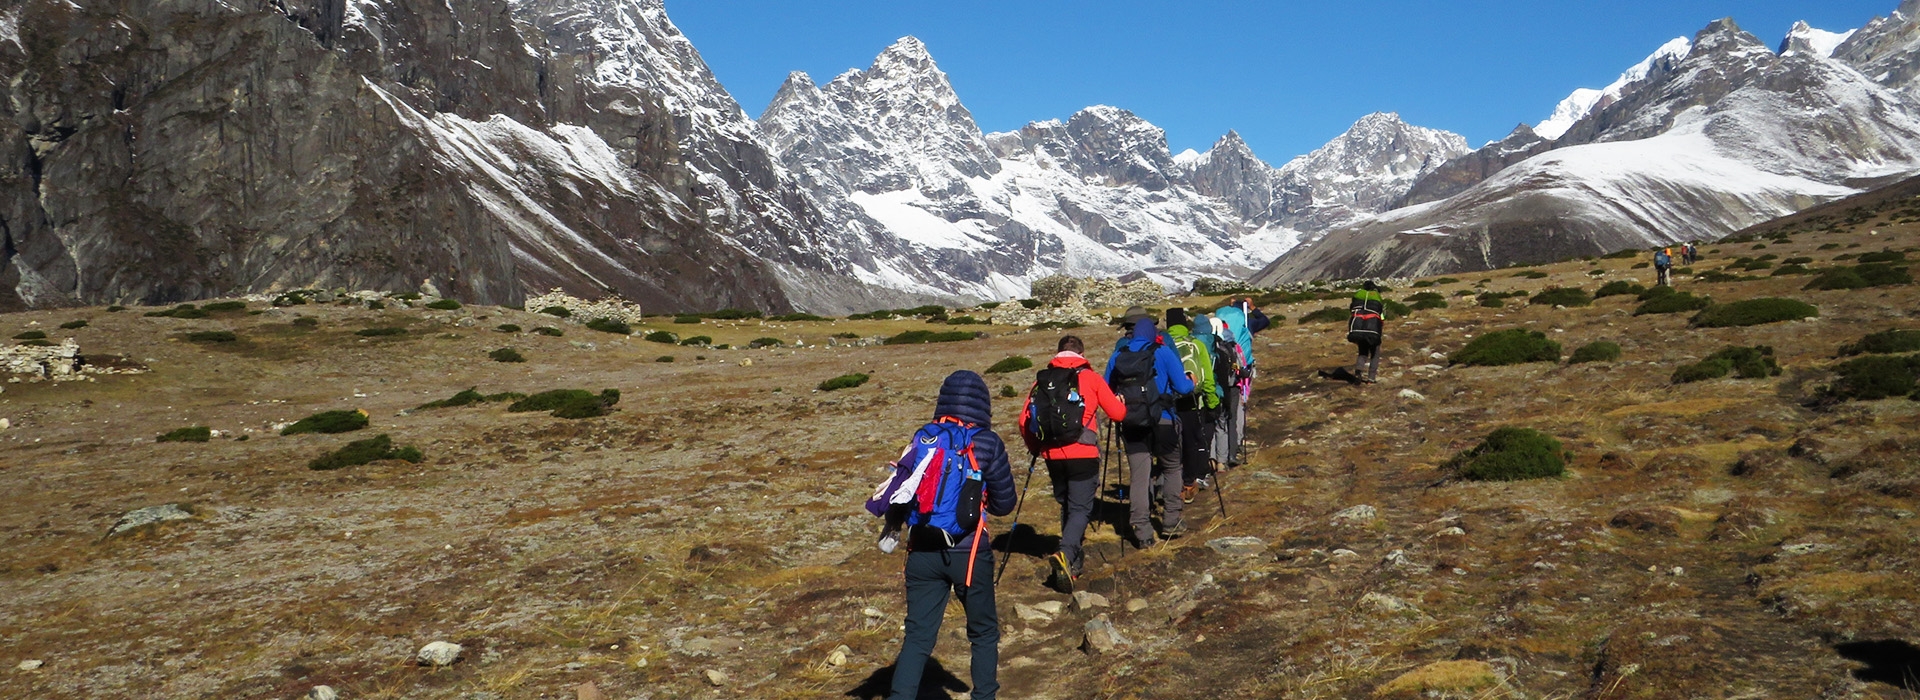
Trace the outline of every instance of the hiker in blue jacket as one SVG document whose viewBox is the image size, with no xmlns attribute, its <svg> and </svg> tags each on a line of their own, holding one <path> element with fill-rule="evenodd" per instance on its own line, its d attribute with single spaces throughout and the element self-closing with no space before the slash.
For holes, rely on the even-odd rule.
<svg viewBox="0 0 1920 700">
<path fill-rule="evenodd" d="M 997 667 L 1000 634 L 993 587 L 994 557 L 983 518 L 979 530 L 957 538 L 931 525 L 912 524 L 908 532 L 909 552 L 905 566 L 906 616 L 902 646 L 895 665 L 890 700 L 912 700 L 917 697 L 925 665 L 934 649 L 950 593 L 959 595 L 967 618 L 967 635 L 971 644 L 971 697 L 975 700 L 991 700 L 998 694 Z M 1018 496 L 1003 440 L 991 429 L 991 395 L 984 379 L 973 371 L 960 370 L 949 375 L 943 383 L 934 412 L 935 422 L 955 422 L 978 431 L 973 436 L 973 456 L 982 472 L 984 508 L 989 515 L 1004 516 L 1014 512 Z"/>
<path fill-rule="evenodd" d="M 1147 548 L 1158 542 L 1150 519 L 1154 476 L 1161 476 L 1159 492 L 1163 513 L 1161 534 L 1170 539 L 1184 534 L 1182 519 L 1182 453 L 1175 409 L 1175 399 L 1193 393 L 1196 387 L 1175 350 L 1162 341 L 1153 316 L 1137 306 L 1129 310 L 1123 321 L 1131 325 L 1130 337 L 1121 350 L 1110 357 L 1106 372 L 1108 383 L 1127 405 L 1127 419 L 1119 426 L 1129 466 L 1130 520 L 1138 547 Z"/>
</svg>

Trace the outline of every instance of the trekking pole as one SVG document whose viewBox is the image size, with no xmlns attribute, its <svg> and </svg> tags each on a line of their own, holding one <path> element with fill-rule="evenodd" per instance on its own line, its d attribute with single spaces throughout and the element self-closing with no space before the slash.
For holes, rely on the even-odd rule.
<svg viewBox="0 0 1920 700">
<path fill-rule="evenodd" d="M 1104 495 L 1098 492 L 1105 487 L 1110 455 L 1104 448 L 1100 458 L 1100 473 L 1093 511 L 1090 515 L 1090 529 L 1096 529 L 1100 523 L 1101 503 L 1104 499 Z M 1111 421 L 1105 421 L 1101 426 L 1101 435 L 1098 439 L 1098 447 L 1105 448 L 1107 440 L 1106 436 L 1111 429 Z"/>
<path fill-rule="evenodd" d="M 1216 458 L 1209 460 L 1212 473 L 1212 486 L 1216 493 L 1219 505 L 1221 516 L 1223 519 L 1227 517 L 1227 509 L 1224 501 L 1223 486 L 1221 480 L 1221 474 L 1219 468 L 1219 460 Z"/>
<path fill-rule="evenodd" d="M 1002 562 L 999 571 L 996 575 L 994 581 L 997 586 L 1014 554 L 1014 539 L 1017 535 L 1019 524 L 1019 519 L 1024 506 L 1024 500 L 1028 492 L 1038 456 L 1034 455 L 1030 460 L 1030 464 L 1015 513 L 1013 522 L 1008 534 L 1007 545 L 1007 556 Z"/>
</svg>

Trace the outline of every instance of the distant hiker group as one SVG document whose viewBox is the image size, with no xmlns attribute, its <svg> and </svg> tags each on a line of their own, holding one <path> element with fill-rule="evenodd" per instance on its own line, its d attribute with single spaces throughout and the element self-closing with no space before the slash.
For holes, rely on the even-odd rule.
<svg viewBox="0 0 1920 700">
<path fill-rule="evenodd" d="M 1102 373 L 1094 372 L 1082 338 L 1070 335 L 1059 339 L 1055 356 L 1036 375 L 1016 423 L 1032 459 L 1027 476 L 1029 485 L 1035 463 L 1044 459 L 1060 514 L 1059 547 L 1049 556 L 1048 586 L 1070 593 L 1085 567 L 1084 535 L 1096 515 L 1106 464 L 1124 454 L 1125 484 L 1113 493 L 1129 502 L 1128 522 L 1133 544 L 1143 549 L 1186 534 L 1183 509 L 1201 489 L 1213 488 L 1224 515 L 1225 501 L 1218 485 L 1221 466 L 1237 466 L 1244 458 L 1245 407 L 1255 375 L 1252 340 L 1270 321 L 1248 299 L 1235 299 L 1208 314 L 1193 315 L 1178 307 L 1165 312 L 1166 331 L 1144 307 L 1130 307 L 1120 320 L 1121 333 Z M 991 429 L 991 396 L 981 375 L 965 370 L 952 373 L 943 383 L 931 422 L 921 427 L 866 503 L 869 513 L 884 518 L 880 547 L 889 554 L 904 542 L 908 551 L 904 572 L 907 614 L 889 698 L 915 698 L 950 596 L 957 594 L 966 613 L 971 652 L 972 698 L 996 697 L 999 620 L 994 604 L 994 558 L 986 516 L 1017 515 L 1009 539 L 1017 532 L 1026 489 L 1018 492 L 1002 438 Z M 1151 517 L 1156 504 L 1161 512 L 1157 530 Z"/>
</svg>

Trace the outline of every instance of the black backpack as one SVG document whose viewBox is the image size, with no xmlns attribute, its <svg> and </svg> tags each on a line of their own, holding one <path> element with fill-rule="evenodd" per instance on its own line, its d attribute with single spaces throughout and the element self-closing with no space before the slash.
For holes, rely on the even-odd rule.
<svg viewBox="0 0 1920 700">
<path fill-rule="evenodd" d="M 1114 361 L 1112 388 L 1128 408 L 1122 425 L 1137 428 L 1157 425 L 1161 413 L 1166 410 L 1155 368 L 1155 356 L 1161 345 L 1157 340 L 1140 350 L 1119 350 Z"/>
<path fill-rule="evenodd" d="M 1235 387 L 1241 379 L 1241 375 L 1237 345 L 1234 341 L 1224 336 L 1214 336 L 1212 347 L 1214 358 L 1214 376 L 1217 387 Z"/>
<path fill-rule="evenodd" d="M 1086 410 L 1085 400 L 1079 389 L 1078 375 L 1085 367 L 1069 368 L 1050 367 L 1037 373 L 1035 382 L 1029 394 L 1029 412 L 1026 423 L 1027 433 L 1040 448 L 1057 448 L 1079 442 L 1085 429 L 1083 422 Z"/>
<path fill-rule="evenodd" d="M 1381 342 L 1383 331 L 1383 315 L 1378 312 L 1363 308 L 1357 308 L 1352 311 L 1347 338 L 1348 342 L 1365 346 L 1377 345 Z"/>
</svg>

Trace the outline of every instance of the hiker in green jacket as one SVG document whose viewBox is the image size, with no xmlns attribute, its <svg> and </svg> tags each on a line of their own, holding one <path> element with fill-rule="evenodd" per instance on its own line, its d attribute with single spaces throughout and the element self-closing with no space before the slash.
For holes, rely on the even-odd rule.
<svg viewBox="0 0 1920 700">
<path fill-rule="evenodd" d="M 1213 414 L 1220 404 L 1213 368 L 1212 351 L 1195 337 L 1192 331 L 1192 322 L 1183 308 L 1173 308 L 1166 311 L 1167 334 L 1188 376 L 1195 383 L 1196 391 L 1180 398 L 1174 406 L 1182 435 L 1183 457 L 1183 486 L 1181 495 L 1183 502 L 1191 502 L 1200 487 L 1200 481 L 1209 474 L 1214 425 Z"/>
<path fill-rule="evenodd" d="M 1379 359 L 1379 351 L 1383 336 L 1384 301 L 1375 282 L 1368 280 L 1353 296 L 1350 306 L 1350 319 L 1348 341 L 1357 345 L 1357 357 L 1353 372 L 1361 382 L 1372 383 L 1376 381 Z"/>
</svg>

